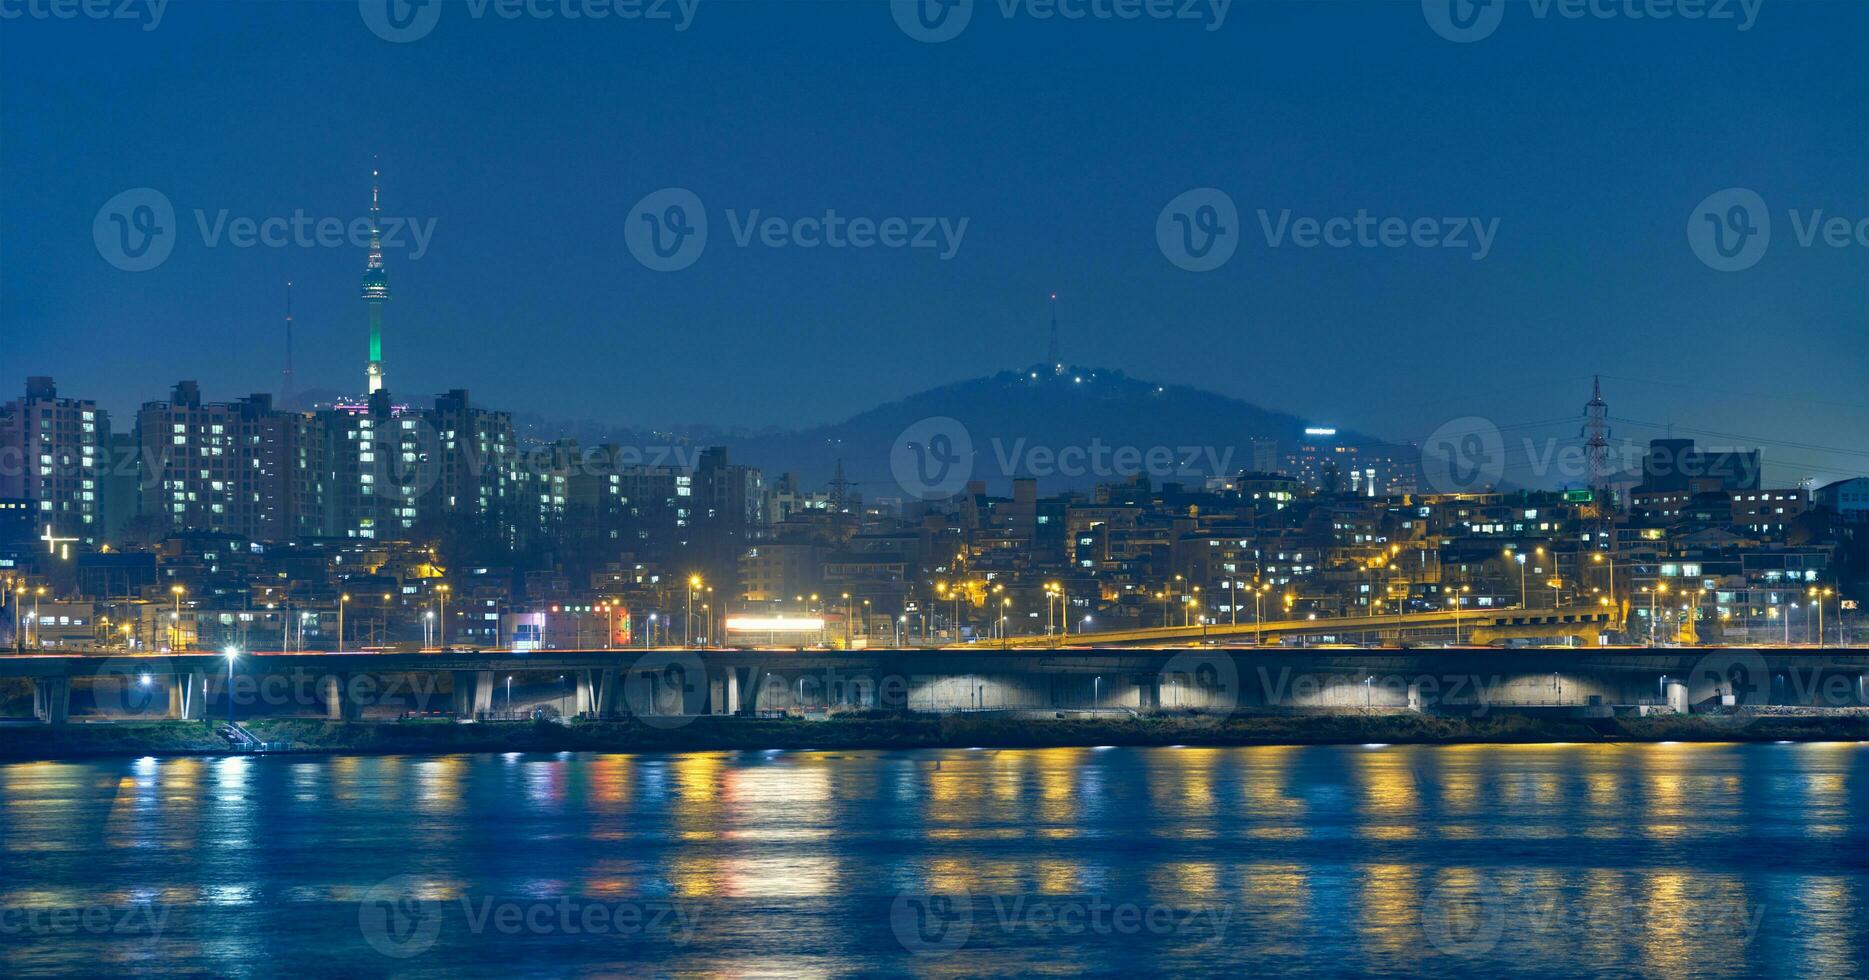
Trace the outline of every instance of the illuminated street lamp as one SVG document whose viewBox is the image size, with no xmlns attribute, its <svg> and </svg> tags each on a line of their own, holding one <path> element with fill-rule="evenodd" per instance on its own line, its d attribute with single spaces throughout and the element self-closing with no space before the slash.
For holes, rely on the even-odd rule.
<svg viewBox="0 0 1869 980">
<path fill-rule="evenodd" d="M 439 600 L 440 613 L 438 619 L 437 633 L 435 638 L 437 647 L 446 647 L 446 606 L 448 595 L 451 590 L 451 586 L 445 583 L 437 585 Z"/>
<path fill-rule="evenodd" d="M 346 593 L 339 596 L 337 643 L 337 650 L 341 653 L 343 649 L 345 631 L 344 627 L 345 621 L 345 608 L 350 596 Z"/>
<path fill-rule="evenodd" d="M 687 612 L 684 622 L 684 646 L 692 646 L 692 621 L 693 605 L 695 594 L 702 586 L 704 580 L 697 574 L 691 574 L 688 581 Z"/>
<path fill-rule="evenodd" d="M 174 605 L 172 616 L 172 627 L 174 634 L 171 644 L 171 649 L 177 651 L 181 649 L 180 605 L 181 599 L 185 592 L 184 586 L 176 585 L 171 588 Z"/>
<path fill-rule="evenodd" d="M 235 727 L 234 671 L 235 662 L 239 655 L 238 648 L 230 645 L 223 650 L 228 666 L 228 678 L 225 693 L 228 703 L 228 723 L 230 727 Z"/>
</svg>

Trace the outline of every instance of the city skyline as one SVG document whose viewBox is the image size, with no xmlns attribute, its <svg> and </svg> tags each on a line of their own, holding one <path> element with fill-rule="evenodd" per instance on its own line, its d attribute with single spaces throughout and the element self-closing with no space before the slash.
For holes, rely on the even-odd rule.
<svg viewBox="0 0 1869 980">
<path fill-rule="evenodd" d="M 1800 475 L 1818 479 L 1861 471 L 1847 437 L 1868 411 L 1846 384 L 1862 311 L 1851 250 L 1800 244 L 1800 222 L 1855 210 L 1829 140 L 1791 140 L 1795 162 L 1734 151 L 1674 181 L 1655 171 L 1596 190 L 1526 154 L 1587 126 L 1635 125 L 1625 156 L 1594 147 L 1597 161 L 1626 163 L 1713 127 L 1771 134 L 1790 103 L 1818 135 L 1842 140 L 1854 115 L 1776 88 L 1771 119 L 1718 70 L 1796 47 L 1810 71 L 1837 71 L 1834 22 L 1797 6 L 1761 10 L 1751 25 L 1552 20 L 1510 23 L 1480 44 L 1449 44 L 1413 9 L 1238 4 L 1220 25 L 1081 23 L 984 16 L 949 43 L 920 43 L 877 8 L 773 12 L 701 7 L 688 27 L 452 17 L 406 45 L 384 41 L 350 9 L 244 10 L 210 21 L 178 6 L 152 32 L 104 29 L 94 36 L 132 75 L 162 70 L 155 51 L 228 41 L 283 71 L 278 97 L 301 111 L 255 116 L 236 98 L 211 102 L 242 125 L 215 128 L 171 102 L 141 104 L 113 139 L 135 139 L 153 152 L 107 163 L 82 111 L 89 94 L 36 88 L 54 69 L 13 77 L 15 124 L 38 138 L 12 144 L 13 167 L 38 179 L 53 209 L 10 214 L 1 310 L 23 363 L 122 412 L 181 377 L 226 394 L 275 389 L 284 358 L 282 287 L 294 281 L 299 387 L 349 390 L 360 345 L 354 247 L 235 247 L 223 238 L 237 219 L 362 217 L 365 174 L 380 157 L 393 216 L 429 233 L 387 253 L 398 287 L 390 315 L 394 390 L 421 397 L 460 386 L 501 407 L 624 424 L 812 427 L 928 388 L 1045 360 L 1055 292 L 1066 360 L 1209 390 L 1396 441 L 1418 440 L 1449 420 L 1477 414 L 1505 427 L 1571 415 L 1590 376 L 1610 378 L 1623 417 L 1700 428 L 1703 440 L 1762 446 L 1777 437 Z M 1312 45 L 1264 52 L 1276 67 L 1212 85 L 1161 121 L 1212 134 L 1167 157 L 1117 158 L 1092 106 L 1125 107 L 1166 92 L 1159 78 L 1126 92 L 1084 74 L 1141 38 L 1183 59 L 1185 78 L 1212 82 L 1216 59 L 1283 38 L 1360 38 L 1396 36 L 1394 53 L 1431 66 L 1443 83 L 1409 91 L 1443 109 L 1515 58 L 1586 57 L 1564 81 L 1603 96 L 1640 76 L 1655 108 L 1688 115 L 1661 127 L 1638 104 L 1583 99 L 1608 116 L 1493 117 L 1497 131 L 1455 133 L 1424 108 L 1377 102 L 1302 131 L 1289 116 L 1308 103 L 1340 109 L 1327 70 L 1360 84 L 1382 61 L 1355 66 Z M 518 115 L 503 113 L 445 157 L 409 145 L 456 113 L 506 105 L 492 51 L 551 45 L 563 75 L 611 92 L 673 58 L 772 63 L 751 40 L 762 32 L 839 51 L 893 84 L 858 101 L 807 70 L 799 82 L 820 98 L 724 117 L 725 130 L 696 129 L 695 95 L 671 90 L 626 122 L 631 152 L 605 128 L 551 160 L 553 99 L 511 140 Z M 1465 214 L 1499 229 L 1485 260 L 1430 250 L 1270 247 L 1287 210 L 1296 217 Z M 854 216 L 969 219 L 958 250 L 817 250 L 738 244 L 754 211 L 794 220 L 834 210 Z M 1730 186 L 1754 187 L 1773 208 L 1779 242 L 1756 268 L 1725 274 L 1698 262 L 1683 232 L 1697 201 Z M 1156 247 L 1155 218 L 1179 192 L 1211 185 L 1231 197 L 1249 237 L 1228 264 L 1205 274 L 1177 269 Z M 693 267 L 663 274 L 639 265 L 622 240 L 631 206 L 665 187 L 691 187 L 712 219 L 713 245 Z M 106 198 L 144 186 L 171 200 L 184 237 L 161 267 L 132 274 L 100 261 L 90 231 Z M 1011 138 L 1058 175 L 1020 204 L 981 183 L 987 172 L 959 162 L 990 138 Z M 163 335 L 196 337 L 231 356 L 189 364 L 184 344 L 147 343 L 138 362 L 70 360 L 53 339 L 82 325 L 112 343 Z M 859 141 L 851 161 L 814 178 L 801 157 L 817 132 L 850 140 L 874 125 L 903 138 L 889 154 Z M 1338 165 L 1294 171 L 1194 117 L 1252 120 L 1241 132 Z M 357 77 L 303 79 L 289 71 L 316 50 L 381 54 Z M 352 103 L 384 89 L 414 96 L 341 126 L 313 93 L 335 84 Z M 203 183 L 204 155 L 237 139 L 265 165 Z M 703 158 L 738 134 L 770 149 L 763 172 Z M 1032 70 L 954 73 L 1012 45 L 1030 50 Z M 449 94 L 412 77 L 447 66 L 489 83 Z M 21 21 L 40 43 L 21 58 L 56 58 L 58 22 Z M 1629 72 L 1617 55 L 1632 44 L 1678 70 Z M 992 85 L 1025 85 L 1038 113 L 987 98 Z M 238 69 L 232 64 L 168 80 L 197 90 Z M 628 68 L 598 58 L 619 40 L 637 57 Z M 1785 347 L 1785 357 L 1737 358 L 1754 342 Z M 908 136 L 908 119 L 925 119 L 943 139 Z M 942 93 L 906 116 L 905 91 Z M 1452 372 L 1458 383 L 1423 399 L 1419 388 Z M 836 384 L 803 383 L 829 357 Z M 1324 74 L 1275 70 L 1305 56 Z M 1089 52 L 1052 77 L 1066 47 Z M 807 180 L 780 194 L 771 181 L 782 174 Z M 41 124 L 50 112 L 78 120 L 62 130 Z M 1442 169 L 1441 156 L 1489 164 Z M 940 356 L 901 359 L 904 343 Z"/>
</svg>

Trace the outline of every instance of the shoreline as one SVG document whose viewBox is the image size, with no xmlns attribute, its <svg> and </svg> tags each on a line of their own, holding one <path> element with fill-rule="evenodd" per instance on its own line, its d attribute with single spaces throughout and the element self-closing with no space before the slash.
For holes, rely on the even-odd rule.
<svg viewBox="0 0 1869 980">
<path fill-rule="evenodd" d="M 784 751 L 1137 747 L 1193 746 L 1214 747 L 1338 745 L 1479 745 L 1830 742 L 1869 741 L 1869 719 L 1862 716 L 1676 715 L 1635 718 L 1565 718 L 1516 715 L 1477 718 L 1395 714 L 1234 716 L 1223 719 L 1173 716 L 1041 720 L 964 716 L 885 716 L 816 720 L 701 717 L 674 727 L 658 727 L 635 720 L 588 722 L 485 722 L 475 723 L 256 721 L 244 726 L 263 741 L 287 743 L 287 748 L 262 754 L 298 756 L 596 752 L 659 753 L 780 750 Z M 0 763 L 159 756 L 217 756 L 253 754 L 230 751 L 207 722 L 160 722 L 0 727 Z"/>
</svg>

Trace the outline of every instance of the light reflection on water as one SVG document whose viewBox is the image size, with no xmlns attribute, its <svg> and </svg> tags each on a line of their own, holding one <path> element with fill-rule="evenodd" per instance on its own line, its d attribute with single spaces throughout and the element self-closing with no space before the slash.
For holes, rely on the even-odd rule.
<svg viewBox="0 0 1869 980">
<path fill-rule="evenodd" d="M 978 751 L 182 759 L 0 765 L 0 971 L 266 973 L 279 962 L 319 962 L 322 972 L 433 974 L 657 972 L 827 974 L 896 971 L 936 974 L 1077 970 L 1280 971 L 1308 974 L 1507 972 L 1518 974 L 1862 974 L 1869 949 L 1869 862 L 1864 823 L 1869 746 L 1507 746 Z M 954 951 L 924 947 L 899 914 L 902 896 L 960 899 L 971 931 Z M 1057 912 L 1097 901 L 1133 905 L 1178 927 L 1061 927 Z M 581 914 L 678 915 L 682 927 L 603 935 L 565 929 L 561 899 Z M 435 935 L 393 932 L 389 958 L 367 922 L 371 908 L 439 919 Z M 491 908 L 540 916 L 503 932 Z"/>
</svg>

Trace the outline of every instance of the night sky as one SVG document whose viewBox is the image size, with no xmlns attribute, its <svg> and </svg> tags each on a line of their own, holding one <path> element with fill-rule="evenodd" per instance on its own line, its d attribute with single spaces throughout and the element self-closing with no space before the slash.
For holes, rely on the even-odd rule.
<svg viewBox="0 0 1869 980">
<path fill-rule="evenodd" d="M 279 387 L 283 282 L 294 279 L 300 387 L 359 389 L 366 352 L 360 247 L 207 245 L 196 219 L 364 216 L 373 155 L 382 169 L 384 215 L 434 223 L 426 255 L 390 248 L 386 354 L 391 391 L 414 397 L 463 386 L 494 407 L 631 424 L 808 425 L 836 420 L 929 387 L 1044 360 L 1046 296 L 1056 290 L 1067 360 L 1203 388 L 1393 439 L 1417 438 L 1458 415 L 1573 437 L 1592 373 L 1602 373 L 1615 417 L 1679 426 L 1710 444 L 1763 444 L 1772 481 L 1867 473 L 1869 247 L 1801 246 L 1790 211 L 1869 219 L 1869 4 L 1766 0 L 1752 24 L 1559 17 L 1514 0 L 1493 36 L 1459 45 L 1436 34 L 1418 2 L 1232 2 L 1217 30 L 1205 1 L 1196 20 L 1046 20 L 979 0 L 962 34 L 939 44 L 911 39 L 882 2 L 701 2 L 690 24 L 554 17 L 510 19 L 451 0 L 427 37 L 394 44 L 373 33 L 356 2 L 172 3 L 159 21 L 0 19 L 0 392 L 12 397 L 26 374 L 55 374 L 62 389 L 122 413 L 191 377 L 215 400 Z M 1304 215 L 1497 220 L 1490 249 L 1269 247 L 1258 210 Z M 968 223 L 957 250 L 739 247 L 728 217 L 939 217 Z M 1156 220 L 1171 198 L 1198 187 L 1221 188 L 1239 206 L 1241 239 L 1232 260 L 1211 272 L 1184 272 L 1157 247 Z M 678 272 L 653 272 L 632 258 L 623 234 L 632 205 L 665 187 L 688 188 L 705 204 L 710 239 L 698 262 Z M 1735 185 L 1756 191 L 1771 209 L 1772 245 L 1753 268 L 1722 273 L 1696 259 L 1685 230 L 1703 198 Z M 151 271 L 124 272 L 102 260 L 92 226 L 107 199 L 144 186 L 172 200 L 180 228 L 172 256 Z M 1644 439 L 1660 431 L 1625 421 L 1616 434 Z"/>
</svg>

